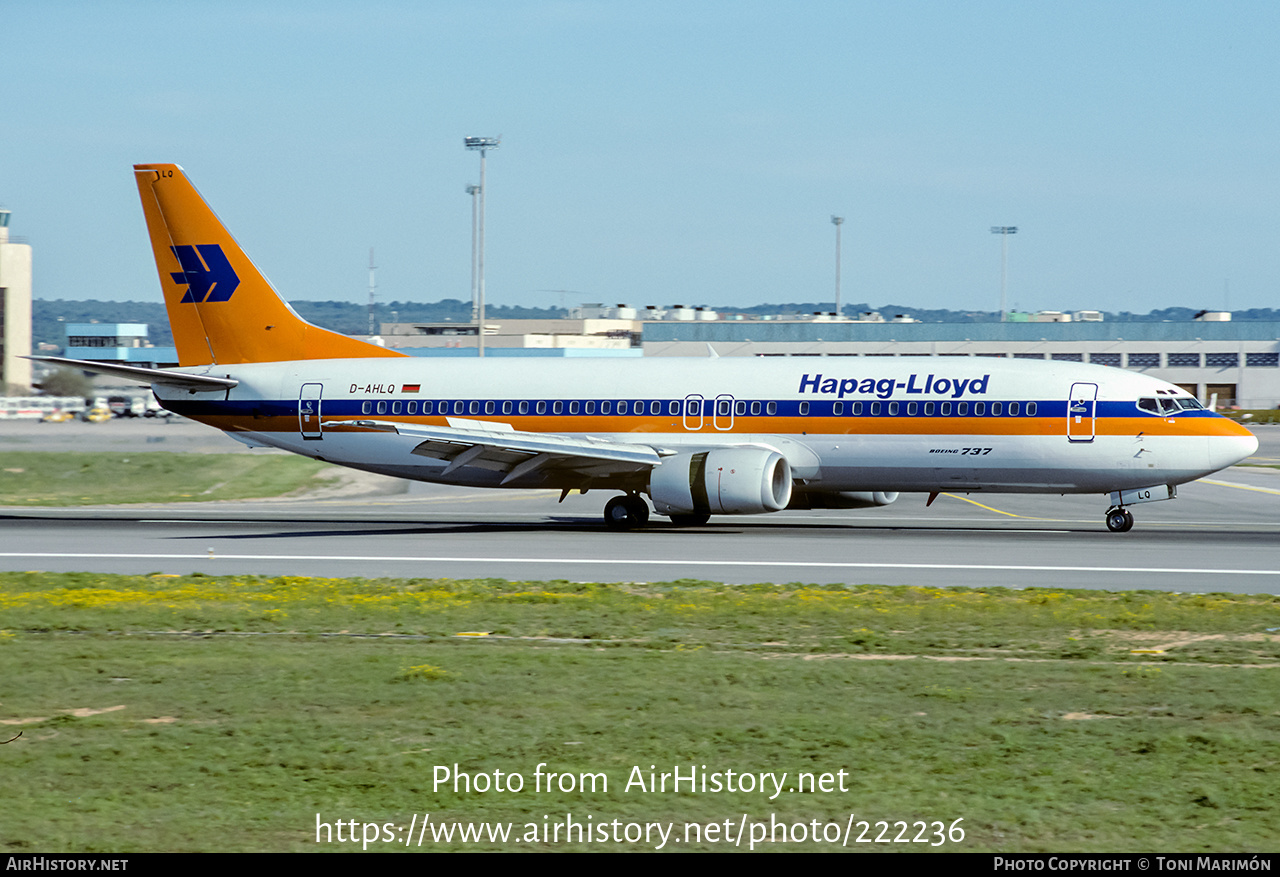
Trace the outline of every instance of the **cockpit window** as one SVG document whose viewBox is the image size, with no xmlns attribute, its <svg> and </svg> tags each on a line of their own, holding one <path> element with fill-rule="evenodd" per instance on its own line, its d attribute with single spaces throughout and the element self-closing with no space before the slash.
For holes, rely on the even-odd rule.
<svg viewBox="0 0 1280 877">
<path fill-rule="evenodd" d="M 1179 397 L 1174 400 L 1185 410 L 1203 410 L 1204 407 L 1197 399 L 1189 397 Z"/>
<path fill-rule="evenodd" d="M 1179 406 L 1175 403 L 1173 399 L 1165 397 L 1158 398 L 1163 413 L 1168 414 L 1176 413 L 1180 410 Z"/>
<path fill-rule="evenodd" d="M 1152 398 L 1139 398 L 1137 405 L 1142 410 L 1154 414 L 1159 414 L 1159 407 L 1156 399 Z"/>
</svg>

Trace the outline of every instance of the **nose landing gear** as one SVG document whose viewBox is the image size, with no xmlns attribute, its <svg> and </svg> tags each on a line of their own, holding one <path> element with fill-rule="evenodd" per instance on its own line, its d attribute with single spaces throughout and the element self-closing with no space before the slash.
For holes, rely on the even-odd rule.
<svg viewBox="0 0 1280 877">
<path fill-rule="evenodd" d="M 647 503 L 635 493 L 612 498 L 606 505 L 604 512 L 604 521 L 608 528 L 615 530 L 628 530 L 646 526 L 649 516 L 649 509 Z"/>
<path fill-rule="evenodd" d="M 1134 526 L 1134 518 L 1131 512 L 1122 507 L 1112 507 L 1107 513 L 1105 518 L 1107 527 L 1110 531 L 1120 533 L 1129 531 Z"/>
</svg>

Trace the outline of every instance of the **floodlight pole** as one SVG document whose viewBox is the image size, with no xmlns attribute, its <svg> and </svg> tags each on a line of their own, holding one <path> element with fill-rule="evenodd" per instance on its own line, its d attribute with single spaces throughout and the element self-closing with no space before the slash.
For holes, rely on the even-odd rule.
<svg viewBox="0 0 1280 877">
<path fill-rule="evenodd" d="M 376 288 L 374 256 L 374 248 L 370 246 L 369 261 L 369 293 L 368 316 L 368 333 L 371 337 L 378 333 L 375 330 L 375 296 Z"/>
<path fill-rule="evenodd" d="M 836 319 L 840 320 L 842 316 L 841 293 L 841 227 L 845 220 L 844 217 L 833 216 L 830 218 L 836 229 L 836 264 L 835 287 L 835 305 Z"/>
<path fill-rule="evenodd" d="M 484 312 L 485 308 L 484 249 L 485 240 L 484 231 L 486 187 L 485 175 L 487 150 L 499 148 L 501 138 L 468 136 L 464 138 L 464 145 L 468 150 L 479 151 L 481 159 L 480 170 L 477 245 L 475 261 L 476 265 L 476 278 L 477 344 L 478 356 L 484 357 Z"/>
<path fill-rule="evenodd" d="M 1000 320 L 1003 324 L 1006 320 L 1006 299 L 1007 277 L 1007 244 L 1008 236 L 1017 233 L 1018 227 L 999 226 L 990 228 L 991 233 L 1001 235 L 1002 239 L 1001 297 L 1000 304 Z"/>
<path fill-rule="evenodd" d="M 472 204 L 471 249 L 471 282 L 470 291 L 472 300 L 471 315 L 471 323 L 478 326 L 477 277 L 477 242 L 478 194 L 481 188 L 476 185 L 468 185 L 465 190 L 471 196 Z"/>
</svg>

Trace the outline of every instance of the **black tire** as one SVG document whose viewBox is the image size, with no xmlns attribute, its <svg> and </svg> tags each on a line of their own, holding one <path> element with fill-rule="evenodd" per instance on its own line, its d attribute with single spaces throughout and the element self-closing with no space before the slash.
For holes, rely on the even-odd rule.
<svg viewBox="0 0 1280 877">
<path fill-rule="evenodd" d="M 694 526 L 699 526 L 708 522 L 710 517 L 710 514 L 675 514 L 670 516 L 672 524 L 679 527 Z"/>
<path fill-rule="evenodd" d="M 1108 512 L 1106 518 L 1106 525 L 1110 531 L 1120 533 L 1129 531 L 1132 527 L 1134 523 L 1134 519 L 1131 513 L 1124 509 L 1113 509 Z"/>
<path fill-rule="evenodd" d="M 637 495 L 627 495 L 624 499 L 626 507 L 633 521 L 633 527 L 643 527 L 648 523 L 649 517 L 649 508 L 647 503 Z"/>
<path fill-rule="evenodd" d="M 613 530 L 630 530 L 634 525 L 634 518 L 633 513 L 628 507 L 628 496 L 619 496 L 609 500 L 604 510 L 604 520 L 607 527 Z"/>
</svg>

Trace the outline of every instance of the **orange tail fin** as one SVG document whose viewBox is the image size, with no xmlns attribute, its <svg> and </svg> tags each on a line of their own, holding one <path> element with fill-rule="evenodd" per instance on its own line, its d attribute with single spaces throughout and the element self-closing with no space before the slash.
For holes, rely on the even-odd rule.
<svg viewBox="0 0 1280 877">
<path fill-rule="evenodd" d="M 300 318 L 256 268 L 176 164 L 145 164 L 133 166 L 179 359 L 181 366 L 334 358 L 356 358 L 404 355 L 390 350 L 312 325 Z"/>
</svg>

